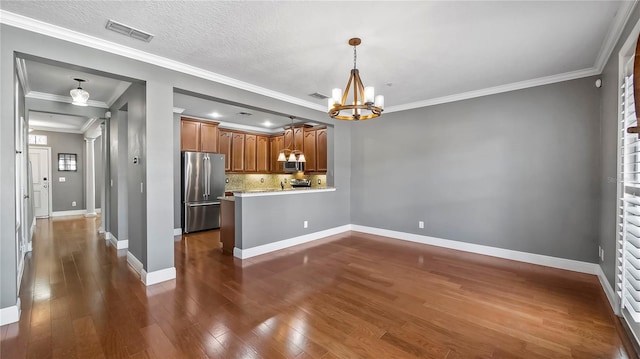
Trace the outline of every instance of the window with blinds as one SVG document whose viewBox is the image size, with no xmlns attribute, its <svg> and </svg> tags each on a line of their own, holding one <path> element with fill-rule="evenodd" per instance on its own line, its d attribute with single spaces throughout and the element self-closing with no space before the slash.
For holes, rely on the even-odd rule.
<svg viewBox="0 0 640 359">
<path fill-rule="evenodd" d="M 619 144 L 619 166 L 618 196 L 619 200 L 618 213 L 618 222 L 619 230 L 617 234 L 616 291 L 621 303 L 622 308 L 626 308 L 634 321 L 640 322 L 640 139 L 638 134 L 627 133 L 626 128 L 637 126 L 634 97 L 633 72 L 633 55 L 625 65 L 623 82 L 621 88 L 621 114 Z"/>
</svg>

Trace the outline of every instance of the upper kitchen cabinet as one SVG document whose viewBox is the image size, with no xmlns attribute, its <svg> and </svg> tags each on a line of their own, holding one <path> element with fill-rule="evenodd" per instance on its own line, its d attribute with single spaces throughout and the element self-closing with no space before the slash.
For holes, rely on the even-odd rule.
<svg viewBox="0 0 640 359">
<path fill-rule="evenodd" d="M 316 165 L 317 161 L 316 160 L 317 155 L 316 153 L 317 149 L 316 140 L 316 129 L 304 129 L 303 152 L 306 160 L 305 167 L 305 171 L 314 172 L 317 170 Z"/>
<path fill-rule="evenodd" d="M 217 136 L 218 128 L 218 123 L 214 122 L 207 122 L 184 117 L 181 120 L 181 151 L 208 152 L 218 152 Z"/>
<path fill-rule="evenodd" d="M 284 148 L 292 149 L 294 135 L 293 137 L 293 129 L 289 128 L 287 129 L 285 129 L 284 136 Z"/>
<path fill-rule="evenodd" d="M 234 132 L 232 136 L 232 142 L 231 149 L 232 153 L 231 158 L 231 172 L 243 172 L 245 168 L 244 162 L 245 160 L 245 134 L 243 133 Z"/>
<path fill-rule="evenodd" d="M 301 150 L 303 149 L 304 143 L 304 128 L 302 127 L 295 127 L 293 133 L 294 145 L 294 149 Z"/>
<path fill-rule="evenodd" d="M 257 151 L 257 137 L 256 135 L 248 133 L 244 135 L 245 146 L 244 153 L 244 172 L 256 172 L 257 166 L 256 167 Z"/>
<path fill-rule="evenodd" d="M 200 128 L 201 136 L 201 152 L 218 152 L 218 123 L 214 124 L 205 122 L 202 122 Z"/>
<path fill-rule="evenodd" d="M 316 171 L 321 172 L 327 172 L 327 129 L 325 128 L 315 130 L 316 132 Z"/>
<path fill-rule="evenodd" d="M 232 144 L 232 140 L 233 132 L 221 129 L 218 132 L 218 143 L 219 153 L 225 154 L 225 171 L 231 171 Z"/>
<path fill-rule="evenodd" d="M 269 138 L 270 148 L 270 172 L 275 173 L 283 173 L 283 166 L 282 162 L 278 162 L 277 159 L 280 153 L 284 148 L 284 141 L 285 135 L 276 135 Z"/>
<path fill-rule="evenodd" d="M 269 138 L 266 136 L 257 136 L 257 143 L 256 166 L 256 170 L 261 173 L 265 173 L 269 172 L 270 164 L 270 159 L 269 146 L 270 148 Z"/>
</svg>

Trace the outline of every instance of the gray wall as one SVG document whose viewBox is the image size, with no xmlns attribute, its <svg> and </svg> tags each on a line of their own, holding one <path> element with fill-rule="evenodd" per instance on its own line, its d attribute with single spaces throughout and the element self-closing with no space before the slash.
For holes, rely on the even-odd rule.
<svg viewBox="0 0 640 359">
<path fill-rule="evenodd" d="M 112 117 L 108 122 L 108 130 L 110 139 L 109 146 L 109 192 L 110 210 L 109 217 L 109 226 L 108 230 L 119 240 L 128 240 L 128 208 L 127 197 L 128 191 L 127 184 L 127 150 L 128 146 L 127 131 L 127 112 L 113 109 L 112 111 Z"/>
<path fill-rule="evenodd" d="M 629 36 L 630 32 L 640 19 L 640 7 L 636 6 L 631 15 L 619 40 L 610 56 L 601 76 L 603 84 L 601 91 L 601 157 L 602 163 L 599 175 L 601 182 L 601 203 L 599 220 L 600 224 L 599 235 L 599 243 L 605 254 L 601 266 L 611 286 L 615 288 L 616 237 L 617 225 L 617 155 L 618 123 L 618 69 L 619 52 L 622 46 Z"/>
<path fill-rule="evenodd" d="M 100 137 L 96 138 L 94 142 L 94 155 L 95 177 L 95 208 L 101 208 L 101 190 L 103 183 L 104 179 L 103 166 L 103 160 L 102 151 L 103 153 L 102 144 L 103 139 L 101 135 Z"/>
<path fill-rule="evenodd" d="M 181 212 L 182 208 L 181 203 L 181 158 L 180 143 L 181 139 L 180 134 L 181 129 L 180 122 L 181 114 L 173 113 L 173 143 L 174 185 L 174 228 L 182 228 L 181 217 Z"/>
<path fill-rule="evenodd" d="M 353 223 L 368 226 L 551 256 L 591 262 L 596 262 L 598 225 L 599 191 L 600 92 L 594 85 L 594 77 L 576 80 L 386 115 L 380 120 L 363 122 L 353 128 L 352 145 L 353 174 L 351 205 Z M 425 229 L 418 229 L 419 220 L 425 221 Z"/>
<path fill-rule="evenodd" d="M 144 264 L 146 256 L 146 196 L 140 189 L 146 175 L 145 146 L 146 106 L 145 85 L 136 83 L 131 85 L 119 99 L 114 102 L 110 109 L 112 113 L 111 126 L 116 128 L 111 134 L 111 162 L 114 167 L 111 173 L 114 184 L 111 195 L 112 199 L 112 223 L 115 217 L 118 224 L 110 228 L 117 228 L 115 235 L 120 240 L 128 240 L 130 252 Z M 139 158 L 138 164 L 133 163 L 134 156 Z"/>
<path fill-rule="evenodd" d="M 48 143 L 46 147 L 51 147 L 51 170 L 52 178 L 50 179 L 52 198 L 52 208 L 53 212 L 60 211 L 79 210 L 86 209 L 85 202 L 85 188 L 84 184 L 85 174 L 85 142 L 82 134 L 42 131 L 35 131 L 29 133 L 35 135 L 46 135 Z M 57 160 L 59 153 L 73 153 L 77 154 L 77 171 L 59 171 Z M 64 177 L 66 182 L 59 182 L 59 177 Z M 76 207 L 72 206 L 72 201 L 76 201 Z M 40 146 L 31 146 L 34 147 L 42 147 Z"/>
</svg>

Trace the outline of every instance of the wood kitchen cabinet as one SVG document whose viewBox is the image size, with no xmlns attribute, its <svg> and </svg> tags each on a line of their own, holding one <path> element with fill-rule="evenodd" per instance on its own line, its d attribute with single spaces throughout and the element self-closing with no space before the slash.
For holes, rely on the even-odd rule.
<svg viewBox="0 0 640 359">
<path fill-rule="evenodd" d="M 211 152 L 218 153 L 218 123 L 214 124 L 203 122 L 200 124 L 201 150 L 203 152 Z"/>
<path fill-rule="evenodd" d="M 208 152 L 218 152 L 218 134 L 218 123 L 197 120 L 184 117 L 181 120 L 181 151 Z"/>
<path fill-rule="evenodd" d="M 276 135 L 278 136 L 273 136 L 269 139 L 270 145 L 270 172 L 275 173 L 283 173 L 283 167 L 282 162 L 278 162 L 277 159 L 280 153 L 280 151 L 284 149 L 284 141 L 285 135 Z"/>
<path fill-rule="evenodd" d="M 232 152 L 231 159 L 231 172 L 243 172 L 245 167 L 244 163 L 245 157 L 245 133 L 240 133 L 234 132 L 232 136 L 232 140 L 231 151 Z"/>
<path fill-rule="evenodd" d="M 218 132 L 218 148 L 220 153 L 225 155 L 225 171 L 231 171 L 232 149 L 232 140 L 233 132 L 221 129 Z"/>
<path fill-rule="evenodd" d="M 296 127 L 293 132 L 294 146 L 296 147 L 292 148 L 298 150 L 303 150 L 304 142 L 304 128 L 302 127 Z"/>
<path fill-rule="evenodd" d="M 265 173 L 269 172 L 270 164 L 270 155 L 269 151 L 270 147 L 269 139 L 267 136 L 263 136 L 257 135 L 256 166 L 256 171 L 261 173 Z"/>
<path fill-rule="evenodd" d="M 293 149 L 293 129 L 289 128 L 285 130 L 284 135 L 284 148 Z"/>
<path fill-rule="evenodd" d="M 316 171 L 321 172 L 327 172 L 327 130 L 326 128 L 316 129 Z"/>
<path fill-rule="evenodd" d="M 304 166 L 305 171 L 314 172 L 317 170 L 316 165 L 317 150 L 316 141 L 316 129 L 304 129 L 303 152 L 306 160 L 305 167 Z"/>
<path fill-rule="evenodd" d="M 257 146 L 257 136 L 253 134 L 248 134 L 248 133 L 244 135 L 245 146 L 244 144 L 244 172 L 256 172 Z"/>
</svg>

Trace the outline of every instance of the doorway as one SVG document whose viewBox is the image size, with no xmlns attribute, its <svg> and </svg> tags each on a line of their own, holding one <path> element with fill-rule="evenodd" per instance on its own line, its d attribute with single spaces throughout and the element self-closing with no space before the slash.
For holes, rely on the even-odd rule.
<svg viewBox="0 0 640 359">
<path fill-rule="evenodd" d="M 51 149 L 48 147 L 35 147 L 31 146 L 29 149 L 29 158 L 32 166 L 33 176 L 33 196 L 34 216 L 37 218 L 48 218 L 51 213 L 51 192 L 50 187 L 51 171 L 50 167 L 51 155 Z"/>
</svg>

